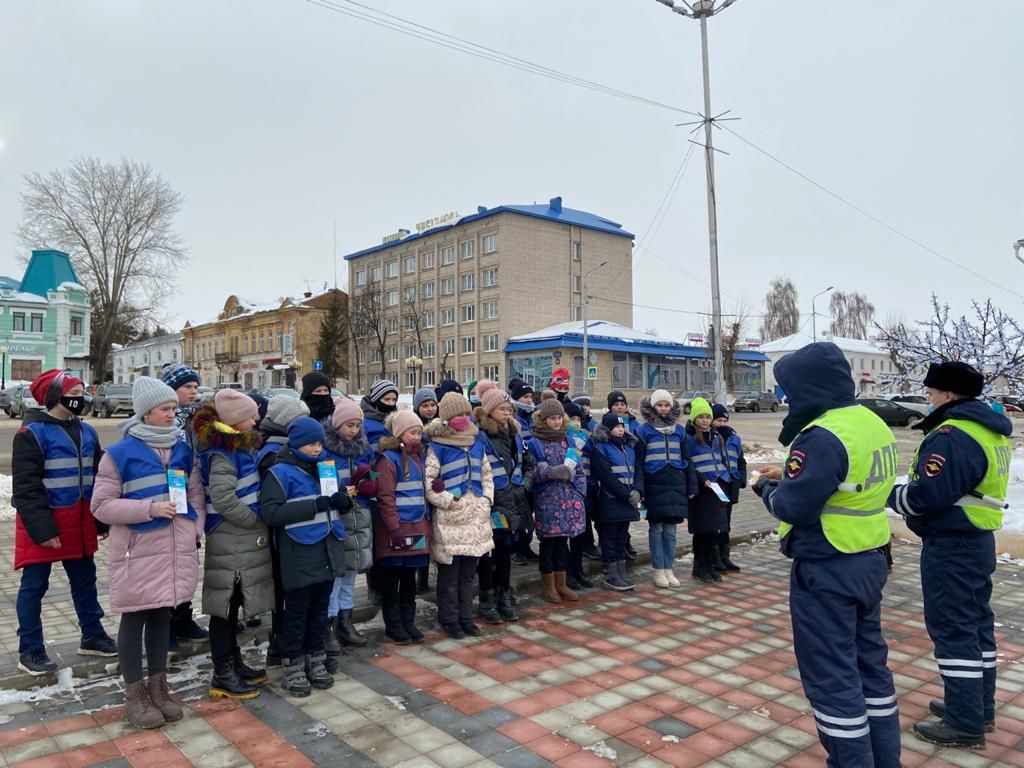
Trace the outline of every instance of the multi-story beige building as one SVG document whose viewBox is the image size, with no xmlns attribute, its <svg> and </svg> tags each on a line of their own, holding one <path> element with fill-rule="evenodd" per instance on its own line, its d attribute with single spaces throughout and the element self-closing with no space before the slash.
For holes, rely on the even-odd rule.
<svg viewBox="0 0 1024 768">
<path fill-rule="evenodd" d="M 416 235 L 402 229 L 376 246 L 347 255 L 351 310 L 358 329 L 350 343 L 350 381 L 360 391 L 377 378 L 390 378 L 406 391 L 422 386 L 433 386 L 446 377 L 464 382 L 485 377 L 504 382 L 507 370 L 504 351 L 508 338 L 559 323 L 582 320 L 586 276 L 590 315 L 628 326 L 632 319 L 632 235 L 615 222 L 593 214 L 563 207 L 561 198 L 554 198 L 547 204 L 482 207 L 469 217 L 450 214 L 420 223 Z"/>
</svg>

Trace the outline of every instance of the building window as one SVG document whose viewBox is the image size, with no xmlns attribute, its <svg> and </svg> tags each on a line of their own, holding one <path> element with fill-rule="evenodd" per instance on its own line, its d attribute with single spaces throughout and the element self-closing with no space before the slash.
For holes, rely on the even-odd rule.
<svg viewBox="0 0 1024 768">
<path fill-rule="evenodd" d="M 371 267 L 370 276 L 370 282 L 379 282 L 381 279 L 381 268 L 379 265 Z"/>
<path fill-rule="evenodd" d="M 498 250 L 498 234 L 491 234 L 483 236 L 482 247 L 482 252 L 486 254 L 493 253 Z"/>
<path fill-rule="evenodd" d="M 440 311 L 442 316 L 441 321 L 442 326 L 454 325 L 455 319 L 455 312 L 454 308 L 445 308 Z"/>
<path fill-rule="evenodd" d="M 416 374 L 415 370 L 411 371 L 407 371 L 405 375 L 405 387 L 412 389 L 416 387 Z"/>
<path fill-rule="evenodd" d="M 361 365 L 365 364 L 366 355 L 365 354 L 365 350 L 361 349 L 356 349 L 356 359 L 357 365 Z"/>
<path fill-rule="evenodd" d="M 572 292 L 576 294 L 582 293 L 581 292 L 582 279 L 581 275 L 575 274 L 571 276 L 572 278 Z"/>
<path fill-rule="evenodd" d="M 83 318 L 79 316 L 72 316 L 70 321 L 71 325 L 71 336 L 83 336 Z"/>
<path fill-rule="evenodd" d="M 355 286 L 360 287 L 365 286 L 366 282 L 366 274 L 365 270 L 358 270 L 355 274 Z"/>
<path fill-rule="evenodd" d="M 421 269 L 429 269 L 434 267 L 434 254 L 433 250 L 428 252 L 424 252 L 420 254 L 420 263 Z"/>
<path fill-rule="evenodd" d="M 422 357 L 425 359 L 430 359 L 435 357 L 436 349 L 435 342 L 431 341 L 423 343 L 423 353 Z"/>
<path fill-rule="evenodd" d="M 406 302 L 414 302 L 416 298 L 416 290 L 415 286 L 410 286 L 403 288 L 403 300 Z"/>
<path fill-rule="evenodd" d="M 445 278 L 440 282 L 442 283 L 441 290 L 441 295 L 450 295 L 454 293 L 454 282 L 453 278 Z"/>
<path fill-rule="evenodd" d="M 21 312 L 12 312 L 13 331 L 25 331 L 25 313 Z"/>
<path fill-rule="evenodd" d="M 388 333 L 397 333 L 399 329 L 399 322 L 397 318 L 388 318 L 386 322 L 386 328 Z"/>
<path fill-rule="evenodd" d="M 497 352 L 499 343 L 498 338 L 498 334 L 488 334 L 483 337 L 483 345 L 484 343 L 483 352 Z"/>
<path fill-rule="evenodd" d="M 463 323 L 469 323 L 475 321 L 475 305 L 471 304 L 466 305 L 462 305 L 460 309 L 460 321 Z"/>
<path fill-rule="evenodd" d="M 581 261 L 581 241 L 572 241 L 572 260 L 577 262 Z"/>
<path fill-rule="evenodd" d="M 476 352 L 476 336 L 463 336 L 461 342 L 461 349 L 463 354 L 471 354 Z"/>
<path fill-rule="evenodd" d="M 472 259 L 475 254 L 475 241 L 465 241 L 460 244 L 460 250 L 461 258 L 464 260 Z"/>
<path fill-rule="evenodd" d="M 244 336 L 244 353 L 247 354 L 249 353 L 249 339 L 247 335 L 245 338 Z"/>
<path fill-rule="evenodd" d="M 471 381 L 475 379 L 475 367 L 462 367 L 462 380 L 467 382 Z"/>
<path fill-rule="evenodd" d="M 405 358 L 415 357 L 417 349 L 416 344 L 406 344 L 405 349 Z"/>
<path fill-rule="evenodd" d="M 468 292 L 474 290 L 475 284 L 475 273 L 465 273 L 460 276 L 460 288 L 462 292 Z"/>
<path fill-rule="evenodd" d="M 42 333 L 43 329 L 43 315 L 39 314 L 33 313 L 30 320 L 31 324 L 30 331 L 36 333 Z"/>
<path fill-rule="evenodd" d="M 578 305 L 573 305 L 571 308 L 571 321 L 582 321 L 582 307 Z"/>
<path fill-rule="evenodd" d="M 443 347 L 443 354 L 448 355 L 455 355 L 455 341 L 453 337 L 448 339 L 444 339 L 442 343 Z"/>
<path fill-rule="evenodd" d="M 499 365 L 495 364 L 491 365 L 483 366 L 483 378 L 489 378 L 495 381 L 500 381 L 499 370 Z"/>
<path fill-rule="evenodd" d="M 16 380 L 31 381 L 41 374 L 42 370 L 42 361 L 36 360 L 27 360 L 11 359 L 11 379 Z"/>
<path fill-rule="evenodd" d="M 389 347 L 387 351 L 387 362 L 393 362 L 398 360 L 398 345 L 394 345 Z"/>
<path fill-rule="evenodd" d="M 406 256 L 403 261 L 403 270 L 405 274 L 411 274 L 416 272 L 416 264 L 417 260 L 415 254 L 410 256 Z"/>
<path fill-rule="evenodd" d="M 405 317 L 404 328 L 407 331 L 414 331 L 416 327 L 416 315 L 408 315 Z"/>
<path fill-rule="evenodd" d="M 483 287 L 495 287 L 498 283 L 498 272 L 497 268 L 488 268 L 483 271 L 482 278 L 482 283 Z"/>
<path fill-rule="evenodd" d="M 425 310 L 421 317 L 421 326 L 424 328 L 433 328 L 435 325 L 435 314 L 433 310 Z"/>
<path fill-rule="evenodd" d="M 422 374 L 422 386 L 429 386 L 433 387 L 436 383 L 436 376 L 435 371 L 431 370 L 429 371 L 424 371 Z"/>
<path fill-rule="evenodd" d="M 421 294 L 423 299 L 430 299 L 434 297 L 434 281 L 430 281 L 422 284 L 421 289 Z"/>
<path fill-rule="evenodd" d="M 381 351 L 379 347 L 372 351 L 371 359 L 371 363 L 375 364 L 381 362 Z"/>
<path fill-rule="evenodd" d="M 396 278 L 398 275 L 398 263 L 396 259 L 395 261 L 391 261 L 386 264 L 386 277 L 390 279 L 391 278 Z"/>
<path fill-rule="evenodd" d="M 454 264 L 454 246 L 446 246 L 442 248 L 441 254 L 441 265 L 444 266 Z"/>
<path fill-rule="evenodd" d="M 875 359 L 871 359 L 871 370 L 874 371 L 876 367 L 876 363 Z"/>
<path fill-rule="evenodd" d="M 385 293 L 386 302 L 386 306 L 396 306 L 398 303 L 398 290 L 390 290 Z"/>
<path fill-rule="evenodd" d="M 498 318 L 498 301 L 494 300 L 482 303 L 482 311 L 483 319 L 488 320 Z"/>
</svg>

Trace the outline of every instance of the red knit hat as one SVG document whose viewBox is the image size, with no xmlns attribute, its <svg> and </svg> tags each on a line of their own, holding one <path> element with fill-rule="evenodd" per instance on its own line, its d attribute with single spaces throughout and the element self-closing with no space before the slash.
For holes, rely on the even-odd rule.
<svg viewBox="0 0 1024 768">
<path fill-rule="evenodd" d="M 61 397 L 65 395 L 74 387 L 83 384 L 82 380 L 60 369 L 51 369 L 41 374 L 32 381 L 29 388 L 33 398 L 48 409 L 56 405 Z"/>
<path fill-rule="evenodd" d="M 557 392 L 568 392 L 571 376 L 570 371 L 566 368 L 556 368 L 553 372 L 549 382 L 549 387 Z"/>
</svg>

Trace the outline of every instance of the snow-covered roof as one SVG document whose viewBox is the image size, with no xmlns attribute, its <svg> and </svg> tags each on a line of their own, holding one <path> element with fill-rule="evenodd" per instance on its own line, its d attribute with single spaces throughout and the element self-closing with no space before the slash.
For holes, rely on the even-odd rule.
<svg viewBox="0 0 1024 768">
<path fill-rule="evenodd" d="M 87 290 L 84 286 L 79 283 L 71 281 L 64 281 L 59 284 L 57 290 L 77 290 L 87 292 Z"/>
<path fill-rule="evenodd" d="M 48 304 L 48 299 L 37 294 L 25 292 L 16 292 L 7 300 L 14 303 L 35 303 Z"/>
<path fill-rule="evenodd" d="M 622 341 L 635 341 L 668 344 L 677 343 L 629 327 L 603 320 L 590 320 L 588 324 L 588 336 L 613 338 Z M 544 339 L 558 337 L 569 334 L 583 335 L 583 321 L 572 321 L 564 323 L 547 327 L 530 333 L 520 334 L 510 338 L 509 342 Z"/>
<path fill-rule="evenodd" d="M 814 339 L 808 334 L 798 333 L 789 336 L 762 343 L 759 350 L 769 354 L 774 353 L 793 352 L 813 343 Z M 821 338 L 836 344 L 842 351 L 857 354 L 865 354 L 888 355 L 888 350 L 870 341 L 834 336 L 830 338 Z"/>
<path fill-rule="evenodd" d="M 182 342 L 183 338 L 183 333 L 173 333 L 156 337 L 152 337 L 144 340 L 131 343 L 122 347 L 123 351 L 127 351 L 147 347 L 166 344 L 172 344 Z"/>
</svg>

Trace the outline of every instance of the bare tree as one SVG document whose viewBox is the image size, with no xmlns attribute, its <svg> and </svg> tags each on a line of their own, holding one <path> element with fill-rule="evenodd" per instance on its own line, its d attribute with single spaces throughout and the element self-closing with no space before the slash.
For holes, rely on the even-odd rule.
<svg viewBox="0 0 1024 768">
<path fill-rule="evenodd" d="M 416 356 L 423 358 L 425 346 L 425 331 L 429 326 L 425 316 L 427 312 L 432 311 L 424 307 L 420 301 L 414 297 L 403 302 L 401 307 L 403 338 L 412 340 L 415 344 Z M 417 387 L 422 384 L 422 366 L 418 372 Z"/>
<path fill-rule="evenodd" d="M 833 319 L 831 326 L 831 331 L 834 336 L 855 339 L 867 339 L 868 331 L 874 321 L 875 307 L 868 301 L 866 296 L 858 292 L 845 293 L 837 290 L 830 298 L 830 309 Z"/>
<path fill-rule="evenodd" d="M 380 366 L 379 373 L 381 378 L 386 378 L 386 350 L 391 336 L 385 315 L 385 299 L 383 291 L 378 286 L 371 286 L 349 297 L 349 334 L 353 341 L 357 357 L 356 372 L 356 389 L 362 388 L 361 367 L 358 362 L 360 349 L 363 351 L 363 358 L 366 362 L 367 376 L 369 380 L 370 353 L 376 351 Z"/>
<path fill-rule="evenodd" d="M 734 312 L 728 318 L 728 324 L 723 327 L 722 338 L 722 355 L 726 386 L 728 391 L 735 392 L 739 382 L 739 367 L 736 354 L 745 348 L 745 337 L 750 319 L 750 313 L 748 308 L 742 304 L 737 306 Z"/>
<path fill-rule="evenodd" d="M 158 323 L 161 310 L 173 287 L 173 277 L 187 261 L 186 251 L 173 226 L 184 198 L 147 164 L 122 159 L 119 163 L 107 163 L 95 158 L 80 158 L 67 169 L 46 174 L 32 173 L 25 176 L 26 189 L 22 194 L 22 220 L 16 234 L 26 248 L 53 247 L 67 252 L 92 299 L 92 330 L 90 355 L 93 371 L 105 371 L 105 361 L 125 309 L 132 307 L 143 325 Z"/>
<path fill-rule="evenodd" d="M 795 334 L 799 327 L 798 293 L 791 280 L 785 277 L 776 277 L 772 282 L 765 298 L 765 314 L 760 327 L 760 334 L 763 340 L 767 341 Z"/>
</svg>

